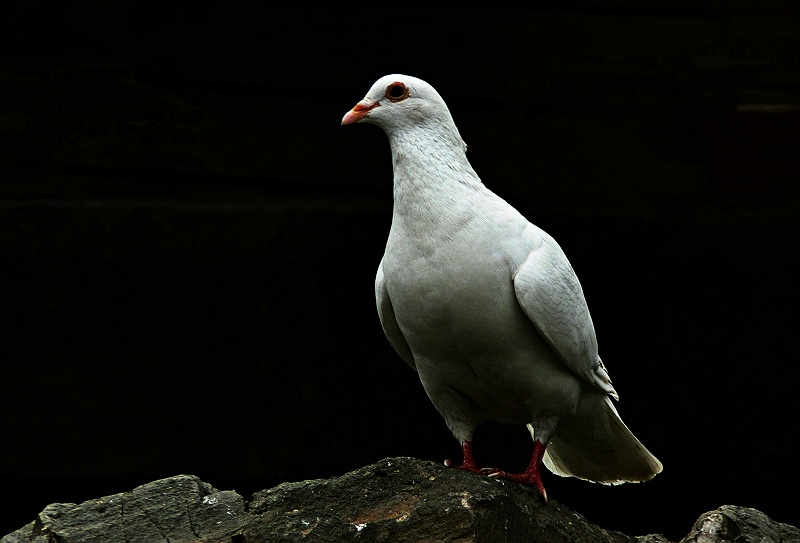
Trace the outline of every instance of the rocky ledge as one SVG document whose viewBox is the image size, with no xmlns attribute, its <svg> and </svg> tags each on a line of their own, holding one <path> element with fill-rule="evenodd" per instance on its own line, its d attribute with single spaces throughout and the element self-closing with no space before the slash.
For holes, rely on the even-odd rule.
<svg viewBox="0 0 800 543">
<path fill-rule="evenodd" d="M 148 483 L 127 492 L 75 504 L 50 504 L 31 523 L 0 539 L 0 543 L 98 543 L 209 542 L 220 543 L 385 541 L 390 542 L 492 543 L 525 541 L 552 542 L 670 543 L 659 534 L 634 537 L 600 528 L 552 499 L 544 506 L 533 491 L 523 486 L 479 477 L 430 462 L 407 458 L 389 458 L 336 478 L 287 483 L 254 494 L 249 502 L 232 490 L 218 490 L 192 475 L 180 475 Z M 729 505 L 701 515 L 681 543 L 752 543 L 800 541 L 800 528 L 776 522 L 757 510 Z"/>
</svg>

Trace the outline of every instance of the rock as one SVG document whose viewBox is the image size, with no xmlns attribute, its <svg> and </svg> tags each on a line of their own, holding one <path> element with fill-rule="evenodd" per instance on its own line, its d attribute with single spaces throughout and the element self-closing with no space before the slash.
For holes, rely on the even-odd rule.
<svg viewBox="0 0 800 543">
<path fill-rule="evenodd" d="M 194 476 L 180 475 L 149 483 L 136 488 L 131 491 L 84 502 L 80 504 L 50 504 L 40 513 L 37 520 L 3 538 L 0 543 L 62 543 L 111 543 L 115 542 L 136 543 L 150 543 L 158 541 L 182 542 L 229 541 L 241 531 L 249 517 L 245 512 L 244 499 L 233 491 L 219 491 Z"/>
<path fill-rule="evenodd" d="M 435 463 L 408 458 L 389 458 L 336 478 L 287 483 L 254 494 L 250 503 L 233 491 L 220 491 L 192 475 L 181 475 L 148 483 L 127 492 L 76 504 L 51 504 L 44 509 L 35 521 L 0 539 L 0 543 L 124 543 L 167 541 L 171 543 L 261 543 L 309 541 L 318 542 L 367 541 L 465 543 L 533 541 L 541 542 L 670 543 L 660 534 L 634 537 L 600 528 L 554 500 L 544 506 L 534 490 L 515 484 L 476 476 Z M 733 506 L 724 506 L 701 516 L 682 543 L 698 543 L 800 541 L 800 529 L 775 522 L 757 510 Z"/>
<path fill-rule="evenodd" d="M 776 522 L 763 513 L 754 509 L 730 505 L 725 505 L 714 511 L 708 512 L 701 516 L 681 543 L 777 543 L 796 542 L 800 541 L 800 529 L 790 525 Z"/>
<path fill-rule="evenodd" d="M 272 489 L 256 493 L 249 507 L 255 519 L 244 531 L 246 541 L 295 542 L 304 538 L 319 541 L 380 541 L 403 542 L 435 541 L 444 543 L 455 542 L 535 541 L 546 542 L 628 542 L 636 539 L 604 530 L 588 522 L 576 513 L 552 500 L 544 506 L 534 490 L 520 485 L 478 477 L 463 471 L 406 458 L 384 460 L 334 479 L 282 484 Z"/>
</svg>

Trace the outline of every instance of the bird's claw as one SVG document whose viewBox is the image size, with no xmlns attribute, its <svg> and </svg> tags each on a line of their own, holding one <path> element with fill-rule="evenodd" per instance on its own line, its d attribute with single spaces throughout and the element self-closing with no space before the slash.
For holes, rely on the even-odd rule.
<svg viewBox="0 0 800 543">
<path fill-rule="evenodd" d="M 466 463 L 459 465 L 454 464 L 451 460 L 445 459 L 443 464 L 447 467 L 459 469 L 472 473 L 480 474 L 484 472 L 472 464 Z"/>
<path fill-rule="evenodd" d="M 449 459 L 445 459 L 443 463 L 445 466 L 483 475 L 493 479 L 503 479 L 529 486 L 534 488 L 541 497 L 545 505 L 548 500 L 546 491 L 540 477 L 532 473 L 526 472 L 518 474 L 512 474 L 497 468 L 478 468 L 472 464 L 466 463 L 460 465 L 456 465 Z"/>
<path fill-rule="evenodd" d="M 540 496 L 545 504 L 546 504 L 548 500 L 546 491 L 540 478 L 527 473 L 515 474 L 511 474 L 498 469 L 488 468 L 484 468 L 481 472 L 485 474 L 490 478 L 495 479 L 501 479 L 519 483 L 528 486 L 533 487 Z"/>
</svg>

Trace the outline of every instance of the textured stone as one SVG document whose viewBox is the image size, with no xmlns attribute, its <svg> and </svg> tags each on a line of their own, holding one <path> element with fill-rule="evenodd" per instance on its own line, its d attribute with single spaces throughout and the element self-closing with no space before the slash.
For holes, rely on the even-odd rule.
<svg viewBox="0 0 800 543">
<path fill-rule="evenodd" d="M 725 505 L 713 511 L 703 514 L 694 525 L 688 535 L 680 543 L 783 543 L 800 541 L 800 529 L 790 525 L 776 522 L 763 513 L 754 509 L 730 505 Z"/>
<path fill-rule="evenodd" d="M 202 543 L 274 543 L 303 541 L 316 542 L 400 542 L 477 543 L 515 542 L 562 543 L 671 543 L 659 533 L 636 537 L 598 527 L 574 511 L 553 500 L 544 505 L 534 490 L 518 484 L 478 476 L 435 463 L 403 457 L 385 459 L 336 478 L 284 483 L 273 488 L 255 493 L 249 503 L 233 491 L 220 491 L 194 476 L 181 475 L 148 483 L 127 492 L 75 504 L 48 504 L 35 521 L 0 539 L 0 543 L 135 543 L 139 542 Z M 776 522 L 757 510 L 728 505 L 702 515 L 681 543 L 759 543 L 800 541 L 800 529 Z"/>
</svg>

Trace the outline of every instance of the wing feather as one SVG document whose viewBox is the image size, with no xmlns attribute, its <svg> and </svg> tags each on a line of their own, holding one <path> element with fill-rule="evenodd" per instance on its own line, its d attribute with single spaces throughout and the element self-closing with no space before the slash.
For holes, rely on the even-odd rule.
<svg viewBox="0 0 800 543">
<path fill-rule="evenodd" d="M 571 265 L 558 244 L 548 235 L 540 231 L 542 242 L 532 250 L 514 275 L 513 280 L 516 297 L 522 309 L 561 360 L 575 373 L 618 400 L 618 396 L 599 356 L 595 331 L 581 285 Z"/>
<path fill-rule="evenodd" d="M 381 261 L 376 274 L 375 287 L 376 303 L 380 321 L 386 336 L 392 346 L 406 363 L 416 370 L 413 354 L 396 320 L 394 310 L 385 285 L 385 281 L 383 271 L 383 261 Z"/>
</svg>

